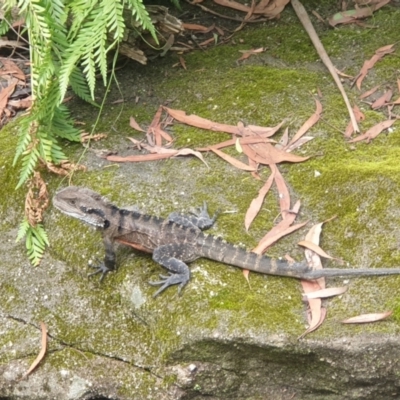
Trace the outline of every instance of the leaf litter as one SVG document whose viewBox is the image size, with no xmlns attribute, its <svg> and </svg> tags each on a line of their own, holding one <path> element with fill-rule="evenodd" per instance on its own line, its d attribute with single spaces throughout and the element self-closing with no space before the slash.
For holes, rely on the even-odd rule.
<svg viewBox="0 0 400 400">
<path fill-rule="evenodd" d="M 47 330 L 46 325 L 42 322 L 40 322 L 41 330 L 41 349 L 38 355 L 29 368 L 20 379 L 21 380 L 28 376 L 38 365 L 42 360 L 44 357 L 46 353 L 47 347 Z"/>
<path fill-rule="evenodd" d="M 25 74 L 23 70 L 28 70 L 28 64 L 23 60 L 13 61 L 4 57 L 0 57 L 0 128 L 6 124 L 11 118 L 15 116 L 18 111 L 28 109 L 31 107 L 32 102 L 29 78 L 29 73 Z"/>
<path fill-rule="evenodd" d="M 349 143 L 364 142 L 368 143 L 375 138 L 381 133 L 390 128 L 400 118 L 392 113 L 392 108 L 400 104 L 400 96 L 397 100 L 391 101 L 394 94 L 393 85 L 386 83 L 387 87 L 385 91 L 375 96 L 382 85 L 377 85 L 366 91 L 359 96 L 359 99 L 368 104 L 372 110 L 387 110 L 386 120 L 379 122 L 364 132 L 355 137 L 351 138 L 354 132 L 349 123 L 344 132 L 344 136 L 349 139 Z M 369 60 L 365 61 L 361 69 L 353 83 L 360 90 L 362 84 L 367 77 L 369 72 L 375 65 L 375 64 L 385 56 L 391 54 L 395 51 L 394 44 L 390 44 L 377 49 L 374 54 Z M 357 105 L 354 105 L 353 109 L 356 118 L 358 122 L 365 119 L 365 114 L 359 109 Z M 396 84 L 398 93 L 400 93 L 400 81 L 397 77 Z M 368 102 L 365 100 L 372 97 L 372 100 Z"/>
<path fill-rule="evenodd" d="M 108 156 L 109 161 L 136 161 L 153 160 L 181 155 L 196 155 L 205 163 L 200 153 L 211 151 L 238 169 L 250 172 L 257 179 L 261 179 L 258 171 L 263 164 L 271 169 L 271 174 L 251 203 L 245 217 L 245 227 L 247 231 L 261 209 L 264 199 L 274 184 L 278 188 L 282 220 L 268 232 L 253 251 L 257 253 L 262 253 L 283 236 L 303 227 L 308 221 L 293 225 L 300 207 L 300 201 L 290 210 L 290 197 L 284 180 L 277 167 L 280 162 L 303 162 L 309 158 L 289 153 L 314 138 L 305 135 L 313 125 L 317 123 L 322 113 L 322 104 L 316 99 L 316 111 L 302 126 L 290 141 L 288 127 L 278 143 L 270 138 L 280 129 L 284 121 L 275 127 L 246 126 L 240 121 L 236 126 L 212 121 L 196 115 L 187 115 L 185 111 L 163 107 L 159 108 L 154 119 L 148 128 L 144 129 L 131 117 L 131 127 L 146 134 L 147 143 L 132 140 L 138 149 L 145 149 L 150 153 L 126 157 Z M 232 139 L 202 148 L 177 150 L 169 148 L 174 141 L 165 128 L 168 124 L 160 120 L 164 111 L 173 120 L 202 129 L 231 134 Z M 332 288 L 326 289 L 324 277 L 313 281 L 302 281 L 304 296 L 308 303 L 309 327 L 299 338 L 315 330 L 322 324 L 327 312 L 322 305 L 321 298 L 343 294 L 348 287 Z M 319 236 L 322 224 L 317 224 L 310 231 L 305 240 L 298 244 L 308 247 L 305 251 L 307 261 L 312 268 L 322 268 L 320 257 L 332 258 L 318 246 Z M 366 62 L 354 81 L 358 89 L 374 64 L 387 54 L 394 52 L 393 45 L 388 45 L 377 50 L 372 58 Z M 364 134 L 350 140 L 349 142 L 374 139 L 382 130 L 389 128 L 396 120 L 391 119 L 382 122 L 373 127 Z M 356 104 L 350 110 L 353 118 L 346 129 L 345 136 L 350 138 L 353 133 L 358 130 L 357 123 L 363 120 L 365 116 Z M 382 96 L 371 103 L 373 109 L 397 105 L 397 100 L 390 104 L 393 93 L 389 88 Z M 221 4 L 229 3 L 232 8 L 248 11 L 245 19 L 250 20 L 256 11 L 255 2 L 249 8 L 233 1 L 217 0 Z M 239 154 L 247 156 L 247 163 L 220 150 L 229 146 L 234 146 Z M 245 51 L 239 61 L 266 49 L 261 48 Z M 209 33 L 214 27 L 191 26 L 191 29 Z M 376 87 L 360 96 L 360 100 L 373 95 L 379 87 Z M 249 271 L 244 271 L 247 280 Z M 397 83 L 400 91 L 400 79 Z"/>
</svg>

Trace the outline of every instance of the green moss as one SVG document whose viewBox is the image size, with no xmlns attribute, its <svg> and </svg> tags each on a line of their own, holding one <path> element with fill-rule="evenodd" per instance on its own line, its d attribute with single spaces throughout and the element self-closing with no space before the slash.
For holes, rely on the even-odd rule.
<svg viewBox="0 0 400 400">
<path fill-rule="evenodd" d="M 313 112 L 316 87 L 322 90 L 323 118 L 310 132 L 316 138 L 296 153 L 312 156 L 306 163 L 279 165 L 289 185 L 293 200 L 302 199 L 302 210 L 298 219 L 319 222 L 334 215 L 339 217 L 324 226 L 322 245 L 325 250 L 356 267 L 400 266 L 398 223 L 400 200 L 397 150 L 400 144 L 397 122 L 394 134 L 382 134 L 370 144 L 346 144 L 341 133 L 348 119 L 342 99 L 292 12 L 288 9 L 279 21 L 248 28 L 235 37 L 237 45 L 217 47 L 184 55 L 188 71 L 170 68 L 174 55 L 145 68 L 130 65 L 121 78 L 125 100 L 139 95 L 140 101 L 136 106 L 110 105 L 122 95 L 113 89 L 96 132 L 108 132 L 107 140 L 91 144 L 94 149 L 118 149 L 121 155 L 129 151 L 126 136 L 144 137 L 128 127 L 131 114 L 144 127 L 150 123 L 159 105 L 167 99 L 176 100 L 168 106 L 223 123 L 236 124 L 240 121 L 251 124 L 274 126 L 285 117 L 291 136 Z M 287 334 L 289 338 L 295 338 L 303 331 L 305 322 L 299 282 L 295 280 L 250 274 L 250 287 L 238 269 L 202 259 L 192 263 L 192 280 L 180 298 L 172 287 L 155 300 L 151 297 L 155 290 L 146 283 L 165 271 L 147 256 L 134 256 L 129 249 L 118 249 L 119 268 L 100 284 L 97 277 L 87 278 L 87 260 L 104 257 L 100 235 L 72 218 L 50 211 L 45 218 L 51 241 L 50 256 L 65 263 L 65 271 L 59 277 L 59 283 L 77 290 L 63 293 L 63 302 L 50 309 L 38 303 L 33 318 L 50 321 L 57 338 L 73 346 L 63 351 L 52 353 L 48 361 L 64 368 L 75 357 L 82 368 L 94 358 L 93 351 L 126 356 L 133 365 L 139 356 L 142 364 L 162 366 L 172 353 L 189 339 L 211 337 L 221 332 L 227 336 Z M 210 232 L 250 248 L 276 223 L 279 213 L 276 189 L 272 190 L 248 233 L 244 229 L 243 221 L 247 208 L 262 184 L 246 173 L 235 169 L 212 154 L 204 154 L 209 169 L 196 158 L 180 158 L 145 164 L 110 164 L 87 151 L 83 161 L 89 165 L 89 172 L 75 174 L 71 183 L 89 187 L 103 194 L 118 205 L 134 205 L 151 214 L 166 216 L 172 211 L 186 211 L 207 201 L 211 212 L 222 210 L 216 225 Z M 328 302 L 328 319 L 312 338 L 337 337 L 340 320 L 358 313 L 395 309 L 393 318 L 380 324 L 365 326 L 340 326 L 341 334 L 351 336 L 366 333 L 398 333 L 400 316 L 399 277 L 351 279 L 349 292 Z M 317 29 L 329 53 L 340 63 L 346 58 L 348 71 L 354 74 L 379 46 L 389 43 L 398 11 L 387 13 L 377 12 L 371 22 L 381 30 L 379 35 L 350 25 L 332 29 L 317 25 Z M 175 148 L 204 146 L 228 139 L 229 135 L 175 124 L 172 129 Z M 9 168 L 17 140 L 10 129 L 0 131 L 3 149 L 0 165 L 6 173 L 0 176 L 1 188 L 12 194 L 19 170 Z M 306 229 L 281 240 L 267 252 L 274 257 L 289 253 L 297 259 L 303 259 L 303 252 L 295 246 L 296 241 L 304 237 Z M 388 79 L 396 68 L 397 54 L 382 59 L 375 68 L 376 78 L 367 77 L 365 84 L 370 85 L 373 80 Z M 87 121 L 87 131 L 96 118 L 92 109 L 77 101 L 72 107 L 75 119 Z M 0 207 L 3 212 L 16 203 L 20 213 L 23 206 L 23 191 L 13 196 L 2 196 Z M 133 284 L 141 288 L 146 303 L 137 311 L 128 300 Z M 267 48 L 266 52 L 238 64 L 239 50 L 262 46 Z M 2 283 L 3 300 L 15 296 L 18 307 L 24 308 L 24 300 L 13 285 Z M 367 118 L 361 126 L 364 131 L 382 119 L 381 112 L 364 110 Z M 71 144 L 65 150 L 76 162 L 83 151 L 79 144 Z M 330 2 L 312 2 L 318 11 L 330 16 Z M 94 316 L 76 324 L 72 323 L 82 310 Z M 59 180 L 46 175 L 51 193 L 60 185 Z M 74 300 L 70 296 L 78 296 L 84 307 L 78 310 L 71 309 Z M 20 333 L 16 330 L 5 336 L 4 344 Z M 164 378 L 164 384 L 173 384 L 177 378 L 173 375 Z M 123 384 L 120 391 L 131 395 L 128 384 Z M 359 93 L 349 90 L 350 100 L 354 102 Z M 264 181 L 270 173 L 266 167 L 260 172 Z M 343 284 L 343 279 L 329 280 L 329 285 Z M 143 387 L 153 382 L 153 377 L 145 376 Z M 226 149 L 228 153 L 244 160 L 234 149 Z M 23 214 L 14 214 L 13 223 Z M 328 265 L 342 267 L 332 260 Z M 93 324 L 100 319 L 105 324 Z"/>
</svg>

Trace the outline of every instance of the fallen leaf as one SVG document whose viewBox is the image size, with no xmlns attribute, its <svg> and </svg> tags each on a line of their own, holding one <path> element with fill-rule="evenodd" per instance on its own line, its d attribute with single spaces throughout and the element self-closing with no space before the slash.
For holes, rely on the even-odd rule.
<svg viewBox="0 0 400 400">
<path fill-rule="evenodd" d="M 141 128 L 134 118 L 132 117 L 130 117 L 130 127 L 131 127 L 136 130 L 138 131 L 145 132 L 145 130 Z"/>
<path fill-rule="evenodd" d="M 283 219 L 268 232 L 259 242 L 257 249 L 261 249 L 261 251 L 265 251 L 265 250 L 282 236 L 279 236 L 281 233 L 286 231 L 295 220 L 299 211 L 301 205 L 301 201 L 297 201 L 292 209 L 290 214 L 284 219 Z"/>
<path fill-rule="evenodd" d="M 9 98 L 11 96 L 15 89 L 17 83 L 17 79 L 13 78 L 12 78 L 9 85 L 7 87 L 1 88 L 0 95 L 0 118 L 3 114 L 3 113 L 6 109 Z"/>
<path fill-rule="evenodd" d="M 169 154 L 173 156 L 179 151 L 176 149 L 172 149 L 160 146 L 147 144 L 136 139 L 129 137 L 127 138 L 134 143 L 139 149 L 143 148 L 145 149 L 151 153 L 155 153 L 159 154 L 163 153 L 164 154 Z"/>
<path fill-rule="evenodd" d="M 3 65 L 2 67 L 2 71 L 5 72 L 6 71 L 8 75 L 12 75 L 14 77 L 18 80 L 25 81 L 26 77 L 22 70 L 18 67 L 16 63 L 9 59 L 8 58 L 0 57 L 0 61 Z"/>
<path fill-rule="evenodd" d="M 151 153 L 153 154 L 135 155 L 126 156 L 124 157 L 120 156 L 112 155 L 105 157 L 106 160 L 114 162 L 137 162 L 154 161 L 169 158 L 173 156 L 173 154 L 165 153 Z"/>
<path fill-rule="evenodd" d="M 165 131 L 163 130 L 159 127 L 155 127 L 154 129 L 153 127 L 154 132 L 158 134 L 160 137 L 165 138 L 163 139 L 169 143 L 166 144 L 171 144 L 173 142 L 173 138 Z"/>
<path fill-rule="evenodd" d="M 207 168 L 211 169 L 210 168 L 204 159 L 201 153 L 197 151 L 188 148 L 184 148 L 179 150 L 178 150 L 174 157 L 179 156 L 189 155 L 193 155 L 200 159 L 207 167 Z"/>
<path fill-rule="evenodd" d="M 245 164 L 231 156 L 215 148 L 211 147 L 210 148 L 211 152 L 212 151 L 224 160 L 226 161 L 235 167 L 242 170 L 249 171 L 254 171 L 254 168 L 249 166 L 250 165 Z"/>
<path fill-rule="evenodd" d="M 179 56 L 179 60 L 182 67 L 186 70 L 187 70 L 186 63 L 183 57 L 181 56 Z"/>
<path fill-rule="evenodd" d="M 371 108 L 375 110 L 380 108 L 390 102 L 393 93 L 392 90 L 389 89 L 379 98 L 371 104 Z"/>
<path fill-rule="evenodd" d="M 393 120 L 389 120 L 383 121 L 377 124 L 371 128 L 366 132 L 364 134 L 360 135 L 349 141 L 349 143 L 353 143 L 365 140 L 368 142 L 372 139 L 379 135 L 383 130 L 387 129 L 393 125 L 393 124 L 398 120 L 394 119 Z"/>
<path fill-rule="evenodd" d="M 196 150 L 201 151 L 210 151 L 211 147 L 215 149 L 219 149 L 227 147 L 236 145 L 238 139 L 239 139 L 240 145 L 244 144 L 265 143 L 274 143 L 273 139 L 269 139 L 261 137 L 247 136 L 249 137 L 238 138 L 232 139 L 206 147 L 200 148 L 196 148 Z"/>
<path fill-rule="evenodd" d="M 160 146 L 162 145 L 162 141 L 160 133 L 158 129 L 160 128 L 160 122 L 162 114 L 163 107 L 161 106 L 160 106 L 155 114 L 151 123 L 150 124 L 149 128 L 147 129 L 146 136 L 150 145 L 154 145 Z"/>
<path fill-rule="evenodd" d="M 311 321 L 309 327 L 299 338 L 300 339 L 304 337 L 307 334 L 317 329 L 324 321 L 326 314 L 326 309 L 321 307 L 322 303 L 320 298 L 312 299 L 307 300 L 311 316 Z M 325 289 L 325 278 L 321 278 L 314 280 L 300 280 L 305 294 L 323 289 Z M 309 268 L 314 269 L 323 269 L 319 255 L 312 250 L 306 249 L 305 251 L 305 255 Z M 305 240 L 318 245 L 323 223 L 319 223 L 311 227 L 305 238 Z"/>
<path fill-rule="evenodd" d="M 202 25 L 187 23 L 182 23 L 183 28 L 187 30 L 199 31 L 202 32 L 208 32 L 210 31 L 209 28 Z"/>
<path fill-rule="evenodd" d="M 341 322 L 346 324 L 359 323 L 366 323 L 380 321 L 387 318 L 392 315 L 393 311 L 389 311 L 381 313 L 376 313 L 364 314 L 349 318 L 342 321 Z"/>
<path fill-rule="evenodd" d="M 246 213 L 244 223 L 247 232 L 252 222 L 257 215 L 263 203 L 264 199 L 266 195 L 270 189 L 274 180 L 274 170 L 271 174 L 265 183 L 258 192 L 258 196 L 254 199 L 252 201 Z"/>
<path fill-rule="evenodd" d="M 333 259 L 333 257 L 329 255 L 318 245 L 312 242 L 307 240 L 303 240 L 303 241 L 298 242 L 298 245 L 305 247 L 310 250 L 311 250 L 316 253 L 320 256 L 329 259 Z"/>
<path fill-rule="evenodd" d="M 282 230 L 278 232 L 273 236 L 269 235 L 269 233 L 261 239 L 259 243 L 252 251 L 258 253 L 258 254 L 262 253 L 270 246 L 284 236 L 285 236 L 301 228 L 306 225 L 309 221 L 305 221 L 305 222 L 294 225 Z M 282 222 L 286 220 L 281 221 Z"/>
<path fill-rule="evenodd" d="M 236 126 L 216 123 L 207 119 L 194 115 L 187 115 L 184 111 L 180 110 L 176 110 L 165 107 L 164 108 L 168 113 L 170 115 L 175 119 L 180 122 L 203 129 L 205 129 L 220 132 L 225 132 L 233 134 L 240 136 L 240 132 Z"/>
<path fill-rule="evenodd" d="M 244 54 L 238 59 L 236 60 L 239 61 L 244 60 L 250 57 L 251 55 L 258 54 L 265 51 L 265 48 L 261 47 L 262 48 L 247 50 L 240 50 L 238 51 Z"/>
<path fill-rule="evenodd" d="M 235 148 L 238 153 L 243 153 L 243 151 L 238 137 L 235 141 Z"/>
<path fill-rule="evenodd" d="M 279 200 L 281 215 L 284 220 L 290 213 L 288 215 L 288 211 L 290 211 L 290 195 L 285 181 L 282 175 L 276 165 L 270 165 L 271 169 L 274 174 L 274 180 L 276 184 L 278 191 Z"/>
<path fill-rule="evenodd" d="M 304 298 L 305 300 L 309 299 L 320 298 L 324 298 L 341 295 L 341 294 L 345 293 L 348 289 L 347 285 L 342 287 L 327 288 L 307 293 L 304 294 Z"/>
<path fill-rule="evenodd" d="M 25 378 L 27 376 L 37 367 L 40 362 L 44 357 L 46 353 L 47 343 L 47 332 L 46 325 L 42 322 L 40 322 L 42 336 L 41 334 L 41 349 L 38 355 L 29 368 L 22 377 L 21 380 Z"/>
<path fill-rule="evenodd" d="M 264 127 L 253 125 L 249 125 L 245 128 L 244 135 L 248 135 L 252 136 L 256 135 L 261 136 L 265 138 L 273 136 L 281 127 L 285 121 L 286 120 L 284 120 L 274 127 Z"/>
<path fill-rule="evenodd" d="M 303 145 L 314 139 L 314 137 L 308 136 L 303 136 L 294 143 L 286 147 L 285 150 L 286 152 L 290 152 L 297 149 Z"/>
<path fill-rule="evenodd" d="M 365 119 L 365 116 L 361 111 L 357 105 L 354 105 L 353 110 L 356 121 L 359 122 Z M 351 136 L 354 132 L 354 128 L 352 123 L 350 120 L 349 122 L 344 133 L 344 136 L 347 138 L 351 137 Z"/>
<path fill-rule="evenodd" d="M 398 99 L 388 104 L 393 105 L 399 105 L 400 103 L 400 96 Z"/>
<path fill-rule="evenodd" d="M 310 157 L 302 157 L 276 148 L 269 143 L 253 145 L 242 145 L 243 151 L 248 157 L 261 164 L 268 165 L 274 164 L 278 164 L 282 162 L 301 162 L 306 161 Z"/>
<path fill-rule="evenodd" d="M 16 100 L 9 100 L 7 105 L 16 109 L 26 109 L 31 107 L 32 103 L 32 98 L 31 96 L 25 97 L 27 98 Z"/>
<path fill-rule="evenodd" d="M 395 51 L 394 47 L 393 49 L 394 44 L 390 45 L 388 45 L 380 48 L 376 50 L 374 56 L 373 54 L 372 58 L 364 62 L 363 66 L 360 71 L 357 77 L 355 82 L 358 89 L 360 90 L 361 88 L 361 84 L 363 80 L 366 76 L 368 72 L 375 64 L 378 61 L 382 58 L 387 54 L 389 54 Z"/>
<path fill-rule="evenodd" d="M 278 143 L 275 147 L 281 150 L 282 149 L 286 146 L 287 146 L 289 139 L 289 130 L 287 126 L 281 138 Z"/>
<path fill-rule="evenodd" d="M 317 123 L 320 118 L 322 111 L 322 104 L 317 100 L 315 100 L 316 106 L 316 110 L 314 114 L 304 123 L 289 143 L 287 147 L 291 145 L 301 138 L 311 127 Z"/>
<path fill-rule="evenodd" d="M 375 5 L 368 4 L 368 7 L 358 8 L 351 10 L 344 11 L 334 14 L 329 20 L 329 24 L 333 27 L 339 24 L 346 24 L 351 23 L 359 19 L 363 19 L 368 17 L 372 15 L 374 11 L 375 11 L 382 7 L 390 2 L 390 0 L 384 0 Z"/>
<path fill-rule="evenodd" d="M 325 307 L 321 307 L 321 299 L 311 299 L 308 301 L 310 309 L 311 319 L 311 320 L 309 324 L 310 325 L 308 329 L 299 336 L 298 339 L 299 340 L 303 338 L 308 334 L 314 331 L 322 324 L 326 317 L 327 313 L 327 311 Z"/>
<path fill-rule="evenodd" d="M 381 85 L 378 85 L 374 87 L 366 92 L 365 92 L 359 96 L 359 99 L 363 99 L 368 97 L 374 93 L 380 86 Z"/>
<path fill-rule="evenodd" d="M 201 47 L 203 47 L 209 45 L 211 43 L 216 43 L 216 37 L 214 36 L 210 38 L 206 40 L 197 44 Z"/>
</svg>

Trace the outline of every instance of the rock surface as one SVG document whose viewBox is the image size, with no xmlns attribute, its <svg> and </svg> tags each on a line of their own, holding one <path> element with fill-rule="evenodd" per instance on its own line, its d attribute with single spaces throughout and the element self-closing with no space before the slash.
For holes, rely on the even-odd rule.
<svg viewBox="0 0 400 400">
<path fill-rule="evenodd" d="M 400 398 L 399 360 L 400 356 L 400 277 L 355 279 L 344 282 L 351 288 L 345 295 L 326 301 L 328 318 L 318 331 L 301 340 L 296 340 L 307 326 L 299 281 L 250 274 L 250 288 L 239 270 L 202 259 L 192 263 L 192 281 L 179 297 L 174 287 L 154 300 L 154 288 L 146 283 L 164 272 L 150 257 L 119 247 L 119 268 L 100 284 L 97 277 L 88 278 L 88 262 L 103 255 L 100 234 L 50 208 L 45 220 L 51 246 L 40 266 L 32 267 L 27 260 L 23 243 L 14 243 L 23 210 L 23 192 L 13 192 L 18 173 L 11 166 L 16 138 L 11 131 L 1 130 L 0 139 L 2 145 L 0 183 L 2 189 L 0 259 L 0 400 L 162 399 L 283 399 L 326 400 L 359 399 L 382 400 Z M 271 42 L 273 58 L 282 60 L 272 65 L 261 56 L 237 66 L 238 51 L 228 46 L 186 56 L 190 71 L 171 70 L 172 60 L 164 60 L 152 66 L 125 68 L 120 74 L 125 99 L 141 98 L 138 104 L 126 110 L 112 104 L 122 93 L 112 92 L 99 131 L 111 132 L 107 141 L 92 144 L 93 150 L 113 149 L 122 154 L 130 152 L 126 140 L 130 114 L 148 125 L 159 104 L 176 97 L 174 106 L 220 122 L 235 123 L 241 120 L 260 125 L 276 125 L 284 115 L 298 128 L 314 110 L 308 91 L 319 87 L 324 94 L 325 125 L 321 124 L 311 133 L 316 139 L 300 154 L 315 156 L 306 163 L 280 167 L 291 188 L 292 198 L 304 201 L 299 219 L 319 222 L 337 213 L 339 219 L 325 227 L 323 248 L 357 267 L 399 265 L 399 212 L 398 127 L 392 135 L 379 137 L 369 145 L 350 147 L 332 125 L 346 127 L 345 110 L 327 73 L 316 60 L 313 50 L 297 49 L 288 31 L 302 32 L 289 8 L 279 21 L 243 33 L 246 48 Z M 207 202 L 211 210 L 223 210 L 212 233 L 224 236 L 228 241 L 245 243 L 250 249 L 273 224 L 278 213 L 276 194 L 271 194 L 249 234 L 242 228 L 245 211 L 261 184 L 209 154 L 206 159 L 210 169 L 198 160 L 180 158 L 152 163 L 111 165 L 89 150 L 81 161 L 88 166 L 88 172 L 75 174 L 72 182 L 100 192 L 120 206 L 137 205 L 142 211 L 163 216 Z M 356 71 L 362 64 L 353 47 L 362 46 L 365 59 L 391 38 L 390 25 L 400 17 L 398 10 L 389 8 L 377 14 L 374 20 L 380 29 L 388 28 L 380 35 L 351 27 L 321 31 L 329 51 L 341 55 L 336 61 Z M 228 139 L 226 135 L 205 133 L 174 126 L 175 147 L 203 145 Z M 393 317 L 380 323 L 360 326 L 342 326 L 340 320 L 360 313 L 384 311 L 394 309 Z M 270 252 L 276 257 L 289 253 L 300 259 L 303 253 L 294 246 L 307 230 L 280 241 Z M 48 352 L 33 374 L 20 380 L 40 351 L 40 320 L 48 328 Z M 94 121 L 93 108 L 77 103 L 74 114 L 78 120 Z M 382 69 L 371 74 L 377 78 L 393 74 L 394 67 L 387 60 Z M 50 175 L 46 177 L 51 192 L 68 183 Z M 82 148 L 72 145 L 69 150 L 72 160 L 77 160 Z M 329 286 L 343 285 L 342 279 L 331 279 Z M 294 55 L 285 53 L 285 45 Z"/>
</svg>

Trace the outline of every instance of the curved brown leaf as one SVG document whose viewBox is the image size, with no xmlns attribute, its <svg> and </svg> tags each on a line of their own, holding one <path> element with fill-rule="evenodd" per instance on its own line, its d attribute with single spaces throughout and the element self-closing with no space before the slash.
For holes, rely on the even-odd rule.
<svg viewBox="0 0 400 400">
<path fill-rule="evenodd" d="M 341 295 L 341 294 L 345 293 L 348 289 L 347 285 L 342 287 L 327 288 L 319 290 L 313 292 L 305 293 L 303 298 L 305 300 L 317 298 L 324 298 Z"/>
<path fill-rule="evenodd" d="M 274 235 L 268 235 L 268 234 L 263 238 L 261 239 L 259 243 L 252 251 L 258 254 L 260 254 L 264 252 L 266 248 L 267 248 L 273 243 L 280 239 L 280 238 L 293 232 L 301 228 L 306 225 L 309 221 L 305 221 L 305 222 L 294 225 L 275 233 Z M 283 222 L 287 220 L 285 220 L 280 221 Z"/>
<path fill-rule="evenodd" d="M 269 177 L 265 183 L 258 192 L 258 196 L 254 199 L 252 201 L 246 213 L 245 218 L 245 228 L 247 232 L 252 222 L 257 215 L 263 203 L 265 197 L 272 185 L 274 178 L 274 172 L 273 172 Z"/>
<path fill-rule="evenodd" d="M 130 118 L 130 127 L 131 127 L 136 130 L 138 131 L 145 132 L 145 130 L 140 127 L 140 126 L 132 116 Z"/>
<path fill-rule="evenodd" d="M 298 242 L 298 245 L 308 248 L 308 249 L 313 251 L 319 255 L 319 256 L 330 259 L 333 259 L 333 257 L 328 254 L 318 245 L 312 242 L 307 240 L 303 240 L 303 241 Z"/>
<path fill-rule="evenodd" d="M 380 321 L 387 318 L 392 315 L 393 311 L 388 311 L 386 312 L 380 313 L 376 313 L 364 314 L 349 318 L 342 321 L 341 322 L 346 324 L 359 323 L 364 323 L 375 322 Z"/>
<path fill-rule="evenodd" d="M 310 157 L 302 157 L 277 149 L 269 143 L 266 143 L 261 145 L 242 145 L 243 152 L 250 158 L 254 160 L 255 162 L 266 165 L 277 164 L 283 162 L 301 162 L 305 161 Z"/>
<path fill-rule="evenodd" d="M 349 143 L 353 143 L 365 140 L 368 142 L 372 139 L 379 135 L 383 130 L 387 129 L 393 125 L 397 120 L 394 119 L 390 120 L 382 121 L 371 128 L 366 132 L 364 134 L 360 135 L 349 141 Z"/>
<path fill-rule="evenodd" d="M 180 122 L 203 129 L 206 129 L 219 132 L 225 132 L 233 134 L 240 136 L 239 130 L 237 126 L 230 125 L 217 123 L 207 119 L 200 117 L 196 115 L 186 115 L 185 111 L 172 109 L 165 107 L 163 107 L 168 113 L 170 115 L 175 119 Z"/>
<path fill-rule="evenodd" d="M 224 160 L 239 169 L 247 171 L 255 171 L 255 169 L 244 163 L 219 150 L 212 147 L 210 147 L 211 152 L 212 151 Z"/>
<path fill-rule="evenodd" d="M 282 216 L 283 219 L 287 219 L 286 218 L 288 214 L 287 212 L 290 210 L 290 195 L 285 181 L 282 175 L 276 165 L 270 165 L 271 169 L 274 173 L 274 179 L 278 190 L 279 198 L 280 209 Z"/>
<path fill-rule="evenodd" d="M 42 336 L 41 334 L 41 349 L 38 355 L 29 368 L 22 377 L 21 379 L 25 378 L 27 376 L 37 367 L 40 362 L 44 357 L 46 353 L 47 343 L 47 330 L 46 325 L 42 322 L 40 322 Z"/>
<path fill-rule="evenodd" d="M 321 299 L 310 299 L 309 302 L 311 318 L 310 325 L 308 329 L 301 335 L 298 337 L 298 341 L 299 340 L 303 338 L 308 334 L 314 331 L 322 324 L 326 317 L 327 312 L 326 308 L 322 307 L 321 306 Z"/>
<path fill-rule="evenodd" d="M 312 116 L 304 123 L 295 135 L 290 141 L 287 147 L 291 146 L 294 143 L 302 137 L 311 127 L 317 123 L 320 118 L 320 116 L 322 112 L 322 104 L 317 100 L 315 100 L 316 106 L 316 110 Z"/>
</svg>

